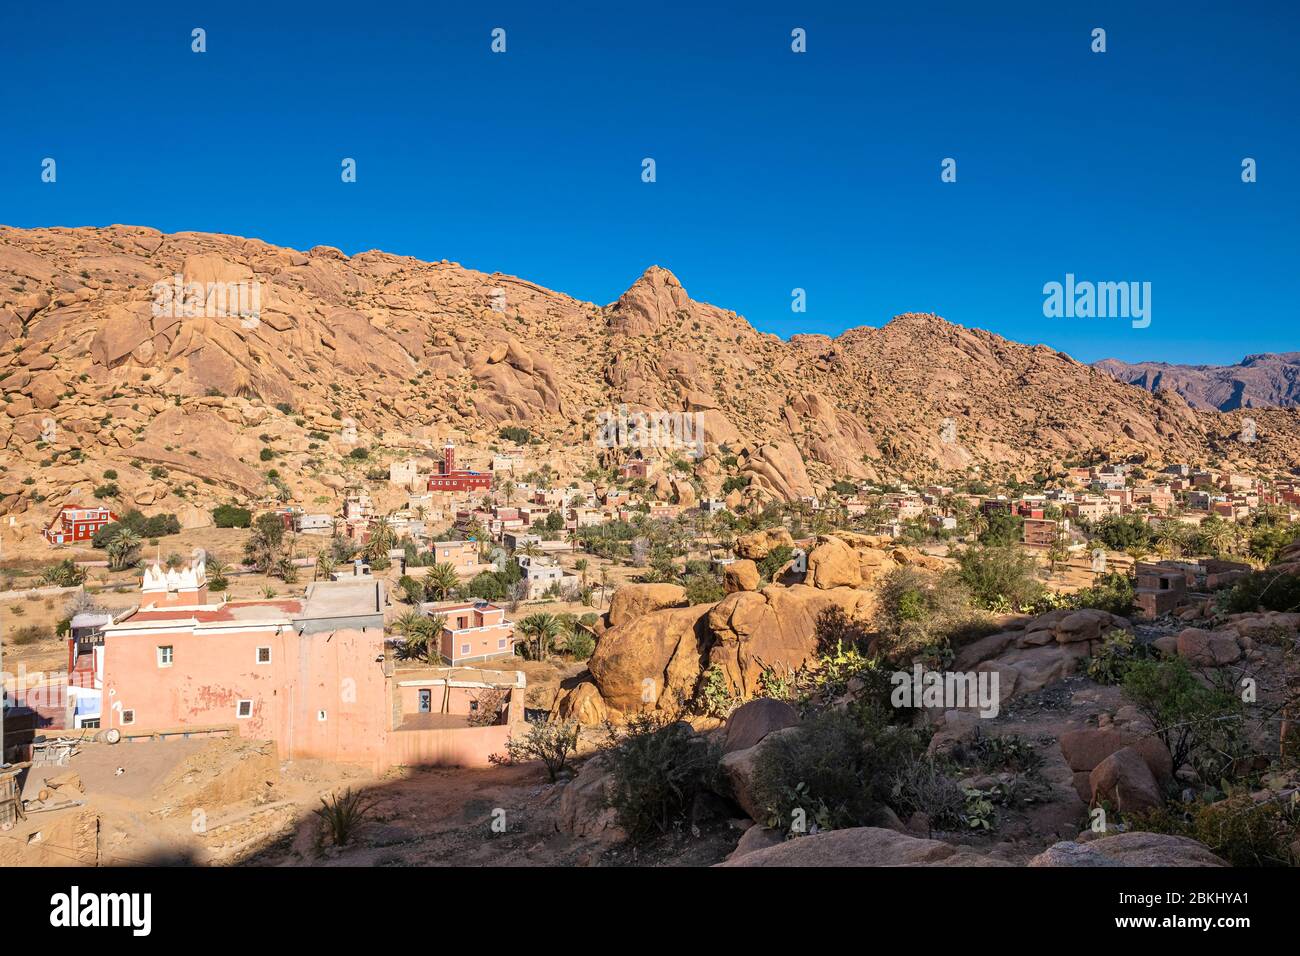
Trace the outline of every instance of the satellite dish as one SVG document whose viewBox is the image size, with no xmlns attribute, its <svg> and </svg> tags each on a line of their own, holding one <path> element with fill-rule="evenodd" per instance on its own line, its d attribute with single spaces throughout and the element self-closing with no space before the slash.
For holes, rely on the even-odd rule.
<svg viewBox="0 0 1300 956">
<path fill-rule="evenodd" d="M 119 742 L 121 738 L 120 731 L 116 728 L 110 728 L 105 732 L 104 737 L 105 741 L 110 744 L 115 744 Z"/>
</svg>

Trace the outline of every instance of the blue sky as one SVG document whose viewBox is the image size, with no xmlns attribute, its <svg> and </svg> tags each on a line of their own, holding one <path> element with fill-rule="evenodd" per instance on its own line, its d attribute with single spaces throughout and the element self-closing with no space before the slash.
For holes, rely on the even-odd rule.
<svg viewBox="0 0 1300 956">
<path fill-rule="evenodd" d="M 870 4 L 714 3 L 224 3 L 6 3 L 0 13 L 0 222 L 17 226 L 134 224 L 245 235 L 299 248 L 328 243 L 351 253 L 373 248 L 518 275 L 598 304 L 614 300 L 650 263 L 673 269 L 693 297 L 738 311 L 760 329 L 785 335 L 882 324 L 899 311 L 930 311 L 1028 343 L 1043 342 L 1089 362 L 1104 357 L 1229 363 L 1250 352 L 1300 350 L 1294 289 L 1299 266 L 1300 6 L 1292 3 L 944 3 Z M 1044 318 L 1042 286 L 1070 272 L 1082 279 L 1152 283 L 1152 325 L 1135 330 L 1126 319 Z M 58 183 L 40 182 L 42 158 L 58 160 Z M 790 30 L 807 29 L 808 53 L 791 53 Z M 1241 183 L 1242 158 L 1258 160 L 1258 183 Z M 191 28 L 207 30 L 208 53 L 191 53 Z M 1107 29 L 1107 53 L 1090 52 L 1092 28 Z M 957 159 L 957 183 L 940 182 L 940 161 Z M 357 159 L 357 183 L 340 181 L 342 158 Z M 507 53 L 490 52 L 492 28 L 506 29 Z M 657 183 L 641 182 L 642 158 L 656 159 Z M 807 290 L 807 312 L 790 311 L 793 288 Z"/>
</svg>

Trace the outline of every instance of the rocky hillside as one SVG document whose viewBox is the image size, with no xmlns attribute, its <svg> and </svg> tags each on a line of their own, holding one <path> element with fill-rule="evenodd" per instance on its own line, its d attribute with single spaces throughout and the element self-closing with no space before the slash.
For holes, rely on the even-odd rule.
<svg viewBox="0 0 1300 956">
<path fill-rule="evenodd" d="M 1294 407 L 1300 404 L 1300 351 L 1290 353 L 1249 355 L 1236 364 L 1225 366 L 1201 365 L 1174 365 L 1158 362 L 1126 363 L 1113 358 L 1094 364 L 1120 381 L 1138 386 L 1152 392 L 1168 390 L 1180 395 L 1192 408 L 1226 411 L 1243 408 Z"/>
<path fill-rule="evenodd" d="M 1176 395 L 1143 393 L 1046 346 L 1025 346 L 930 315 L 901 315 L 880 328 L 855 328 L 836 338 L 806 334 L 787 341 L 757 331 L 734 312 L 694 301 L 670 271 L 652 266 L 616 302 L 600 307 L 517 278 L 373 251 L 350 257 L 329 246 L 300 251 L 233 236 L 115 226 L 106 228 L 0 229 L 0 449 L 0 515 L 15 515 L 18 529 L 43 523 L 57 501 L 91 498 L 111 469 L 121 505 L 170 510 L 195 523 L 215 501 L 265 499 L 272 467 L 302 504 L 334 502 L 340 490 L 390 455 L 421 452 L 449 437 L 481 463 L 503 424 L 519 424 L 532 432 L 528 460 L 576 476 L 607 454 L 594 444 L 597 415 L 613 408 L 701 412 L 708 442 L 691 480 L 660 489 L 668 495 L 717 494 L 727 475 L 747 475 L 752 497 L 801 496 L 842 477 L 923 478 L 1004 471 L 1028 475 L 1045 463 L 1092 450 L 1173 460 L 1241 459 L 1279 470 L 1300 465 L 1296 411 L 1256 412 L 1259 442 L 1237 442 L 1238 416 L 1195 411 Z M 260 320 L 157 313 L 154 284 L 183 282 L 259 282 Z M 368 462 L 349 456 L 359 445 L 376 451 Z"/>
</svg>

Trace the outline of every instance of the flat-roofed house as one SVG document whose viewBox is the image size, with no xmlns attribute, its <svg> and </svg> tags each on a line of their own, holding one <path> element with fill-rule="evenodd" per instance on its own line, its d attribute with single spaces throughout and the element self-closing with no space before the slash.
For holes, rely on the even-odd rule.
<svg viewBox="0 0 1300 956">
<path fill-rule="evenodd" d="M 108 524 L 117 521 L 118 517 L 106 507 L 83 507 L 73 504 L 65 504 L 55 516 L 50 525 L 42 532 L 49 545 L 59 545 L 91 540 L 95 533 Z"/>
<path fill-rule="evenodd" d="M 489 660 L 497 657 L 513 655 L 516 641 L 513 623 L 506 620 L 504 608 L 482 601 L 452 602 L 430 602 L 421 605 L 421 612 L 429 616 L 441 616 L 444 620 L 443 630 L 439 636 L 439 652 L 444 662 L 453 666 Z"/>
<path fill-rule="evenodd" d="M 145 595 L 156 598 L 127 618 L 104 627 L 104 709 L 100 725 L 117 728 L 124 736 L 213 732 L 276 741 L 283 758 L 316 758 L 378 766 L 384 762 L 386 699 L 382 582 L 370 577 L 310 583 L 302 597 L 207 604 L 203 564 L 199 562 L 175 572 L 147 572 Z"/>
</svg>

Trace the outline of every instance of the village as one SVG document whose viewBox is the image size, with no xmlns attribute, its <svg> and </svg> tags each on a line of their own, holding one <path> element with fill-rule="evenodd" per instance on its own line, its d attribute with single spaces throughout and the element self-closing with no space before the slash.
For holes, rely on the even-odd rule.
<svg viewBox="0 0 1300 956">
<path fill-rule="evenodd" d="M 1031 592 L 994 594 L 982 606 L 1006 627 L 1020 626 L 1110 588 L 1126 595 L 1116 606 L 1152 641 L 1215 617 L 1215 597 L 1278 559 L 1300 531 L 1300 481 L 1169 464 L 1153 472 L 1145 462 L 1062 463 L 1051 478 L 998 485 L 982 478 L 916 487 L 844 480 L 799 501 L 757 500 L 733 482 L 709 498 L 689 458 L 658 447 L 604 454 L 582 474 L 564 475 L 530 461 L 528 444 L 514 446 L 503 427 L 501 443 L 465 451 L 449 439 L 426 455 L 395 456 L 366 480 L 341 489 L 335 511 L 282 500 L 216 506 L 211 526 L 185 531 L 169 515 L 119 514 L 111 503 L 64 502 L 43 532 L 47 561 L 3 562 L 4 762 L 0 783 L 0 859 L 9 862 L 102 862 L 108 845 L 128 859 L 144 836 L 125 819 L 160 793 L 201 776 L 193 767 L 212 749 L 254 770 L 241 791 L 225 765 L 187 806 L 199 814 L 222 777 L 229 820 L 191 832 L 183 815 L 169 838 L 147 837 L 210 862 L 235 861 L 291 840 L 295 860 L 307 852 L 292 834 L 316 799 L 326 803 L 328 821 L 344 815 L 364 783 L 434 773 L 471 793 L 474 774 L 519 774 L 544 762 L 553 782 L 572 777 L 565 760 L 600 753 L 617 734 L 609 728 L 653 714 L 687 720 L 699 732 L 728 727 L 745 701 L 794 700 L 790 689 L 820 667 L 813 650 L 836 607 L 850 591 L 854 615 L 874 624 L 862 588 L 889 588 L 890 573 L 956 573 L 968 554 L 1004 552 L 1028 563 Z M 692 666 L 679 663 L 679 637 L 650 664 L 639 646 L 664 642 L 658 630 L 620 651 L 616 637 L 659 617 L 709 610 L 708 627 L 728 600 L 761 595 L 775 608 L 774 588 L 807 604 L 781 613 L 809 624 L 800 638 L 728 659 L 719 636 Z M 618 835 L 603 802 L 587 808 L 595 829 L 557 796 L 570 836 Z M 1078 671 L 1054 659 L 1048 674 L 1009 673 L 1011 685 L 1030 692 Z M 764 824 L 768 811 L 737 793 L 731 803 Z M 763 630 L 725 625 L 756 646 Z M 334 830 L 335 856 L 349 837 Z"/>
</svg>

